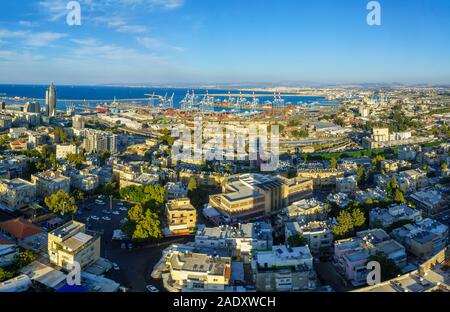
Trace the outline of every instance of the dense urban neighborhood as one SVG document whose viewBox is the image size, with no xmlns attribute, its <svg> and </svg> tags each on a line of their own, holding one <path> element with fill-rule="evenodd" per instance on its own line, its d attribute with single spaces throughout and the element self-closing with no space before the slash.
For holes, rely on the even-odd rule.
<svg viewBox="0 0 450 312">
<path fill-rule="evenodd" d="M 57 109 L 57 87 L 52 82 L 45 95 L 45 106 L 37 99 L 0 98 L 0 292 L 60 292 L 72 288 L 87 292 L 282 292 L 286 291 L 335 292 L 353 291 L 426 292 L 449 292 L 450 158 L 450 89 L 426 87 L 356 88 L 329 88 L 305 89 L 285 87 L 241 90 L 235 95 L 219 95 L 203 90 L 189 90 L 178 108 L 174 105 L 173 98 L 151 95 L 146 105 L 116 100 L 96 105 L 66 105 L 66 109 Z M 265 135 L 277 129 L 277 146 L 273 135 L 269 150 L 277 159 L 274 170 L 263 169 L 273 158 L 267 159 L 256 146 L 264 145 L 260 139 L 253 140 L 245 131 L 253 127 L 266 130 Z M 292 95 L 320 97 L 336 105 L 290 103 L 284 99 Z M 368 262 L 380 264 L 380 281 L 370 284 Z M 81 285 L 73 285 L 69 280 L 79 264 Z M 257 92 L 274 99 L 259 103 Z M 191 150 L 201 157 L 189 157 Z M 230 141 L 229 129 L 236 130 Z"/>
</svg>

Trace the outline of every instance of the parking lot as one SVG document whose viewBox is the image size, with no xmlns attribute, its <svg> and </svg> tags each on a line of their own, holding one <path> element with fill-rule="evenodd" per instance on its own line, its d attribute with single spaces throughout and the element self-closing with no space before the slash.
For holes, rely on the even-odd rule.
<svg viewBox="0 0 450 312">
<path fill-rule="evenodd" d="M 121 220 L 127 217 L 127 210 L 133 206 L 133 204 L 117 200 L 113 200 L 111 205 L 110 198 L 101 198 L 102 203 L 96 198 L 86 199 L 80 207 L 80 214 L 75 218 L 79 221 L 87 224 L 89 230 L 98 233 L 101 237 L 101 256 L 118 265 L 119 270 L 110 270 L 105 276 L 119 283 L 131 292 L 141 292 L 146 291 L 146 285 L 152 284 L 162 291 L 164 290 L 161 281 L 152 281 L 150 276 L 153 268 L 161 258 L 163 249 L 176 242 L 186 242 L 192 240 L 192 238 L 169 238 L 160 240 L 158 243 L 144 246 L 130 246 L 119 241 L 112 241 L 114 230 L 121 229 Z"/>
</svg>

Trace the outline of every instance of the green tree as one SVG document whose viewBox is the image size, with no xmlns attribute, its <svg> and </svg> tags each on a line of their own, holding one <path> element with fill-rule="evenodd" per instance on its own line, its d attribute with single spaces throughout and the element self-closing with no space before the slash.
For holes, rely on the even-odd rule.
<svg viewBox="0 0 450 312">
<path fill-rule="evenodd" d="M 68 135 L 63 128 L 59 127 L 56 127 L 54 130 L 54 132 L 55 136 L 59 138 L 59 142 L 63 143 L 67 142 Z"/>
<path fill-rule="evenodd" d="M 144 209 L 142 205 L 139 204 L 134 206 L 128 211 L 128 218 L 130 221 L 138 223 L 139 222 L 144 218 Z"/>
<path fill-rule="evenodd" d="M 119 192 L 119 190 L 116 182 L 107 182 L 106 184 L 101 187 L 101 193 L 106 196 L 118 196 Z"/>
<path fill-rule="evenodd" d="M 8 148 L 8 144 L 10 143 L 10 139 L 8 135 L 6 134 L 1 136 L 0 137 L 0 147 L 3 148 Z"/>
<path fill-rule="evenodd" d="M 330 168 L 335 169 L 337 169 L 337 160 L 336 158 L 332 158 L 330 161 Z"/>
<path fill-rule="evenodd" d="M 385 191 L 387 195 L 392 196 L 393 194 L 393 190 L 391 182 L 387 182 L 386 184 Z"/>
<path fill-rule="evenodd" d="M 79 190 L 74 190 L 71 194 L 75 199 L 75 200 L 79 201 L 84 199 L 85 197 L 85 195 L 83 191 Z"/>
<path fill-rule="evenodd" d="M 375 255 L 370 256 L 367 262 L 368 263 L 372 261 L 376 261 L 376 262 L 380 263 L 381 273 L 381 277 L 382 281 L 386 281 L 394 278 L 398 276 L 401 272 L 394 262 L 386 257 L 384 254 L 378 253 Z"/>
<path fill-rule="evenodd" d="M 0 282 L 3 282 L 8 280 L 14 277 L 15 275 L 15 273 L 11 271 L 7 270 L 4 268 L 0 267 Z"/>
<path fill-rule="evenodd" d="M 107 159 L 109 159 L 111 157 L 111 153 L 109 151 L 105 150 L 100 150 L 98 154 L 99 159 L 101 164 L 104 165 Z"/>
<path fill-rule="evenodd" d="M 394 176 L 396 175 L 392 176 L 391 183 L 392 189 L 395 190 L 399 188 L 399 186 L 396 176 Z"/>
<path fill-rule="evenodd" d="M 405 200 L 403 192 L 398 189 L 396 189 L 394 199 L 395 202 L 401 204 L 399 203 L 404 203 L 406 202 L 406 198 Z"/>
<path fill-rule="evenodd" d="M 78 207 L 77 207 L 75 198 L 66 193 L 64 190 L 59 190 L 58 192 L 48 197 L 46 197 L 44 201 L 45 203 L 53 213 L 58 214 L 65 215 L 70 213 L 74 214 L 78 211 Z"/>
<path fill-rule="evenodd" d="M 350 210 L 341 210 L 337 218 L 337 224 L 333 225 L 332 230 L 335 236 L 342 238 L 346 238 L 354 235 L 356 229 L 362 228 L 365 224 L 366 220 L 364 213 L 358 208 L 348 211 Z"/>
<path fill-rule="evenodd" d="M 162 237 L 160 227 L 160 222 L 158 214 L 154 212 L 149 208 L 146 208 L 139 204 L 131 208 L 128 213 L 128 217 L 129 221 L 121 229 L 127 234 L 134 240 L 139 241 L 144 241 L 152 239 L 157 239 Z"/>
<path fill-rule="evenodd" d="M 357 183 L 359 187 L 362 187 L 366 185 L 366 171 L 364 166 L 363 165 L 359 165 L 357 171 Z"/>
<path fill-rule="evenodd" d="M 353 227 L 357 229 L 362 227 L 365 225 L 366 219 L 364 213 L 358 208 L 359 209 L 354 209 L 351 213 L 352 217 Z"/>
<path fill-rule="evenodd" d="M 162 237 L 160 227 L 160 221 L 158 215 L 150 210 L 147 210 L 143 219 L 136 224 L 136 228 L 131 238 L 135 240 L 140 240 L 157 239 Z"/>
<path fill-rule="evenodd" d="M 349 236 L 350 234 L 353 230 L 353 222 L 351 213 L 345 210 L 344 210 L 339 213 L 339 214 L 337 218 L 337 224 L 333 224 L 332 230 L 334 235 L 341 238 Z"/>
<path fill-rule="evenodd" d="M 295 234 L 297 235 L 293 235 L 288 238 L 288 245 L 291 247 L 299 247 L 307 245 L 307 240 L 303 235 Z"/>
<path fill-rule="evenodd" d="M 74 165 L 79 169 L 86 160 L 85 156 L 81 153 L 77 153 L 79 154 L 68 154 L 66 158 L 68 162 Z"/>
<path fill-rule="evenodd" d="M 171 135 L 170 130 L 166 129 L 162 129 L 164 130 L 161 130 L 160 135 L 159 142 L 166 145 L 171 146 L 174 144 L 175 140 Z"/>
<path fill-rule="evenodd" d="M 25 251 L 17 254 L 14 258 L 12 266 L 13 269 L 18 270 L 31 263 L 36 260 L 38 258 L 36 254 L 30 251 Z"/>
<path fill-rule="evenodd" d="M 376 173 L 381 173 L 382 170 L 381 165 L 382 161 L 386 160 L 385 159 L 385 157 L 381 155 L 376 155 L 372 160 L 372 170 Z"/>
<path fill-rule="evenodd" d="M 198 188 L 197 183 L 197 179 L 196 181 L 195 177 L 191 177 L 188 184 L 188 190 L 189 192 L 193 192 Z"/>
<path fill-rule="evenodd" d="M 448 166 L 447 163 L 444 162 L 441 167 L 442 171 L 444 171 L 448 170 Z"/>
</svg>

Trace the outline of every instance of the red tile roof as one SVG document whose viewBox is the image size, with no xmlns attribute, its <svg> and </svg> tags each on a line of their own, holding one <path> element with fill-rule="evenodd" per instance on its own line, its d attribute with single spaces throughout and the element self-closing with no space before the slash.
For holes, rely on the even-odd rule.
<svg viewBox="0 0 450 312">
<path fill-rule="evenodd" d="M 23 239 L 37 234 L 43 232 L 41 228 L 31 223 L 20 218 L 16 218 L 18 219 L 14 219 L 0 223 L 0 230 L 7 233 L 11 236 L 17 239 Z"/>
</svg>

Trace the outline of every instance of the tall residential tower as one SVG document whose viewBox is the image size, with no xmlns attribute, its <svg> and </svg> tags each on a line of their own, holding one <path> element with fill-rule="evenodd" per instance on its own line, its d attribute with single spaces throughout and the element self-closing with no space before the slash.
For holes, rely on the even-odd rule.
<svg viewBox="0 0 450 312">
<path fill-rule="evenodd" d="M 52 82 L 46 92 L 46 100 L 47 112 L 49 117 L 53 117 L 56 116 L 56 90 L 54 85 L 53 82 Z"/>
</svg>

